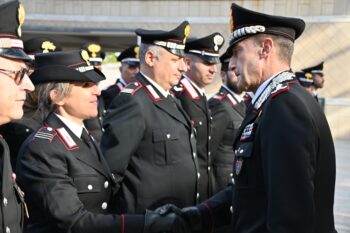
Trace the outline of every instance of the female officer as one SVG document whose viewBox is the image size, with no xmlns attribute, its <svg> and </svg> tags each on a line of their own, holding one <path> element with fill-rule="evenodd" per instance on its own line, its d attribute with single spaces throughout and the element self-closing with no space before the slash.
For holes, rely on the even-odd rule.
<svg viewBox="0 0 350 233">
<path fill-rule="evenodd" d="M 35 85 L 39 101 L 39 108 L 45 116 L 44 125 L 27 139 L 20 150 L 17 162 L 17 180 L 23 186 L 30 213 L 30 217 L 27 230 L 28 233 L 82 232 L 86 233 L 103 231 L 104 233 L 113 232 L 155 232 L 172 231 L 167 223 L 173 221 L 171 217 L 163 218 L 151 211 L 147 212 L 146 215 L 117 215 L 112 203 L 116 185 L 113 176 L 93 139 L 84 127 L 83 120 L 96 117 L 97 113 L 97 97 L 101 94 L 96 84 L 104 78 L 102 73 L 89 64 L 89 56 L 85 50 L 80 51 L 56 52 L 37 55 L 35 59 L 35 69 L 30 77 Z"/>
</svg>

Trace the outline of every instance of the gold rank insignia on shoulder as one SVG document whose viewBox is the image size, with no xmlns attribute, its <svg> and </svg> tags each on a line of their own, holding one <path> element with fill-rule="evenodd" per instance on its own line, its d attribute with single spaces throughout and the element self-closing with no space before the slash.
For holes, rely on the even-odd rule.
<svg viewBox="0 0 350 233">
<path fill-rule="evenodd" d="M 183 40 L 183 44 L 185 44 L 188 36 L 190 35 L 190 25 L 189 24 L 187 25 L 186 26 L 184 30 L 184 36 L 185 36 Z"/>
<path fill-rule="evenodd" d="M 41 46 L 42 50 L 43 48 L 43 53 L 46 53 L 50 51 L 55 51 L 56 47 L 52 42 L 48 41 L 44 41 Z"/>
<path fill-rule="evenodd" d="M 139 47 L 137 46 L 134 48 L 135 58 L 139 58 Z"/>
<path fill-rule="evenodd" d="M 97 44 L 90 44 L 88 47 L 88 51 L 90 52 L 92 57 L 95 58 L 97 57 L 97 53 L 100 52 L 101 48 L 101 46 Z"/>
<path fill-rule="evenodd" d="M 90 65 L 89 58 L 90 58 L 88 52 L 86 50 L 82 50 L 81 52 L 81 56 L 83 59 L 84 60 L 85 60 L 88 65 Z"/>
<path fill-rule="evenodd" d="M 23 25 L 25 18 L 25 12 L 24 8 L 22 4 L 19 4 L 18 13 L 18 23 L 19 23 L 17 31 L 18 36 L 21 37 L 22 32 L 21 30 L 21 26 Z"/>
</svg>

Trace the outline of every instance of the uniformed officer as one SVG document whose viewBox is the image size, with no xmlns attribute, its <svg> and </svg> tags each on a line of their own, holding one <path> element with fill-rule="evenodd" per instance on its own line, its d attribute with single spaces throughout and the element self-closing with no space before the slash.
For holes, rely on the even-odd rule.
<svg viewBox="0 0 350 233">
<path fill-rule="evenodd" d="M 137 75 L 135 81 L 121 91 L 118 97 L 114 98 L 105 117 L 104 132 L 101 143 L 101 148 L 112 171 L 116 176 L 119 189 L 118 210 L 124 213 L 141 213 L 147 208 L 154 209 L 166 203 L 172 203 L 184 207 L 196 203 L 198 195 L 198 182 L 201 178 L 198 169 L 194 132 L 190 119 L 176 100 L 172 97 L 170 92 L 171 88 L 179 82 L 182 72 L 187 71 L 183 60 L 185 43 L 190 31 L 190 24 L 185 21 L 176 28 L 170 31 L 136 29 L 136 34 L 141 36 L 140 55 L 140 71 Z"/>
<path fill-rule="evenodd" d="M 22 119 L 11 122 L 0 126 L 0 132 L 8 143 L 11 154 L 11 163 L 14 170 L 15 170 L 16 160 L 20 147 L 26 138 L 34 131 L 38 129 L 41 125 L 42 121 L 38 107 L 37 98 L 35 92 L 29 92 L 26 97 L 23 108 L 24 114 Z M 50 52 L 55 51 L 61 51 L 61 45 L 56 41 L 50 38 L 46 37 L 35 37 L 28 40 L 24 41 L 24 51 L 33 59 L 30 63 L 29 70 L 29 75 L 33 70 L 32 62 L 34 59 L 35 54 Z"/>
<path fill-rule="evenodd" d="M 268 15 L 252 11 L 233 4 L 231 8 L 232 12 L 232 37 L 228 51 L 232 53 L 231 61 L 235 73 L 238 77 L 238 86 L 244 90 L 255 92 L 254 98 L 240 129 L 234 144 L 236 154 L 233 167 L 235 185 L 217 194 L 209 200 L 197 206 L 182 210 L 182 215 L 190 224 L 191 232 L 209 232 L 214 228 L 230 221 L 230 205 L 232 205 L 234 233 L 276 232 L 295 233 L 335 233 L 333 209 L 335 178 L 335 155 L 332 137 L 326 118 L 316 101 L 300 86 L 293 73 L 289 71 L 294 42 L 303 32 L 305 24 L 301 19 Z M 168 207 L 163 207 L 161 212 L 165 214 Z"/>
<path fill-rule="evenodd" d="M 232 166 L 234 157 L 233 144 L 234 139 L 245 115 L 246 107 L 242 97 L 242 91 L 237 86 L 238 79 L 231 68 L 229 66 L 230 57 L 226 52 L 220 57 L 221 67 L 221 76 L 223 83 L 218 93 L 215 94 L 208 102 L 212 117 L 212 138 L 210 146 L 212 152 L 214 183 L 213 181 L 214 194 L 226 187 L 231 183 L 232 175 Z"/>
<path fill-rule="evenodd" d="M 188 69 L 183 75 L 178 85 L 173 88 L 176 96 L 181 102 L 182 106 L 190 117 L 193 124 L 196 130 L 197 149 L 199 166 L 201 179 L 199 181 L 199 200 L 204 201 L 212 195 L 213 191 L 212 155 L 211 154 L 210 141 L 212 137 L 211 132 L 211 116 L 205 94 L 204 87 L 211 83 L 214 79 L 217 71 L 217 64 L 220 62 L 219 57 L 219 51 L 224 43 L 224 37 L 219 33 L 214 33 L 210 35 L 199 39 L 195 39 L 186 43 L 185 51 L 186 53 L 185 61 Z"/>
<path fill-rule="evenodd" d="M 165 222 L 171 221 L 175 218 L 162 218 L 150 211 L 145 215 L 121 216 L 115 214 L 117 209 L 112 203 L 116 193 L 116 185 L 114 176 L 110 171 L 106 162 L 94 140 L 84 126 L 83 120 L 97 116 L 97 96 L 101 93 L 96 84 L 104 78 L 103 74 L 89 63 L 89 56 L 85 50 L 80 51 L 56 52 L 36 55 L 35 60 L 35 71 L 31 74 L 31 78 L 39 91 L 38 99 L 41 107 L 49 111 L 42 127 L 33 134 L 22 146 L 17 165 L 17 181 L 23 186 L 31 215 L 28 223 L 26 232 L 30 233 L 65 232 L 88 232 L 92 233 L 105 232 L 141 232 L 173 232 L 172 228 L 161 226 Z"/>
<path fill-rule="evenodd" d="M 312 94 L 317 101 L 319 101 L 318 95 L 317 93 L 317 89 L 323 88 L 324 84 L 324 77 L 323 68 L 324 62 L 323 62 L 311 67 L 302 69 L 302 70 L 308 78 L 309 79 L 313 80 L 313 82 L 309 85 L 305 86 L 305 87 L 310 94 Z M 311 79 L 310 77 L 311 75 Z"/>
<path fill-rule="evenodd" d="M 23 115 L 23 111 L 22 107 L 27 93 L 35 89 L 28 76 L 28 69 L 25 62 L 32 60 L 23 50 L 23 43 L 21 39 L 21 27 L 24 22 L 25 13 L 22 5 L 17 1 L 9 1 L 0 5 L 0 126 L 11 121 L 20 119 Z M 10 161 L 10 152 L 7 143 L 0 134 L 0 196 L 1 200 L 0 209 L 0 232 L 5 233 L 21 233 L 23 229 L 23 225 L 25 218 L 23 194 L 18 187 L 15 180 Z"/>
<path fill-rule="evenodd" d="M 106 110 L 104 107 L 103 97 L 99 96 L 98 97 L 98 114 L 96 117 L 89 119 L 84 120 L 84 123 L 86 127 L 95 139 L 97 144 L 99 145 L 101 140 L 102 134 L 104 132 L 103 125 L 103 116 Z M 85 50 L 88 52 L 89 56 L 89 61 L 92 66 L 101 71 L 102 69 L 102 61 L 103 61 L 105 57 L 105 53 L 102 49 L 101 45 L 97 43 L 91 42 L 92 43 L 87 43 L 83 45 L 81 49 Z"/>
<path fill-rule="evenodd" d="M 135 45 L 132 46 L 122 51 L 117 58 L 117 61 L 121 63 L 121 65 L 119 69 L 121 76 L 121 77 L 117 79 L 116 83 L 110 86 L 105 90 L 102 91 L 101 95 L 103 99 L 104 104 L 104 108 L 107 109 L 115 96 L 117 96 L 119 93 L 126 85 L 135 80 L 135 76 L 139 71 L 139 46 Z"/>
</svg>

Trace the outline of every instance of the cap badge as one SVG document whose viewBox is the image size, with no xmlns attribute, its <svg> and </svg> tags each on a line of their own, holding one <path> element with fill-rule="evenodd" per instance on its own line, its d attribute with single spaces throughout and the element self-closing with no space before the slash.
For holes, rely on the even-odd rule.
<svg viewBox="0 0 350 233">
<path fill-rule="evenodd" d="M 137 45 L 134 49 L 135 57 L 138 58 L 139 58 L 139 48 Z"/>
<path fill-rule="evenodd" d="M 56 47 L 52 42 L 48 41 L 44 41 L 42 44 L 41 48 L 43 49 L 43 53 L 46 53 L 50 51 L 55 51 Z"/>
<path fill-rule="evenodd" d="M 184 35 L 183 44 L 185 44 L 188 36 L 189 36 L 190 32 L 190 25 L 189 24 L 187 25 L 186 26 L 184 30 Z"/>
<path fill-rule="evenodd" d="M 18 23 L 19 23 L 17 31 L 18 36 L 21 37 L 22 32 L 21 30 L 21 26 L 23 25 L 25 18 L 25 12 L 24 8 L 22 4 L 19 4 L 18 13 Z"/>
<path fill-rule="evenodd" d="M 89 59 L 89 55 L 87 51 L 86 50 L 82 50 L 81 52 L 81 56 L 83 60 L 85 60 L 88 65 L 90 65 Z"/>
<path fill-rule="evenodd" d="M 312 79 L 313 78 L 311 73 L 305 73 L 305 77 L 308 79 Z"/>
<path fill-rule="evenodd" d="M 219 50 L 219 46 L 221 46 L 224 42 L 224 38 L 220 35 L 215 35 L 213 39 L 214 45 L 215 43 L 214 50 L 217 51 Z"/>
<path fill-rule="evenodd" d="M 95 58 L 96 58 L 98 52 L 100 52 L 101 48 L 101 46 L 97 44 L 90 44 L 88 47 L 88 51 L 90 52 L 92 57 Z"/>
</svg>

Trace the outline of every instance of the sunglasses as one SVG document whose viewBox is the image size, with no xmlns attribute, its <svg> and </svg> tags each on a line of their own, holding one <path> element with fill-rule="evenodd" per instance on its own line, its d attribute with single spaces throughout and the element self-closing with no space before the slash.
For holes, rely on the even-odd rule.
<svg viewBox="0 0 350 233">
<path fill-rule="evenodd" d="M 15 71 L 11 70 L 3 69 L 0 68 L 0 72 L 6 75 L 14 80 L 17 85 L 20 85 L 22 82 L 24 77 L 29 74 L 29 70 L 27 68 L 23 68 L 19 70 Z M 9 74 L 14 74 L 14 76 L 13 76 Z"/>
</svg>

